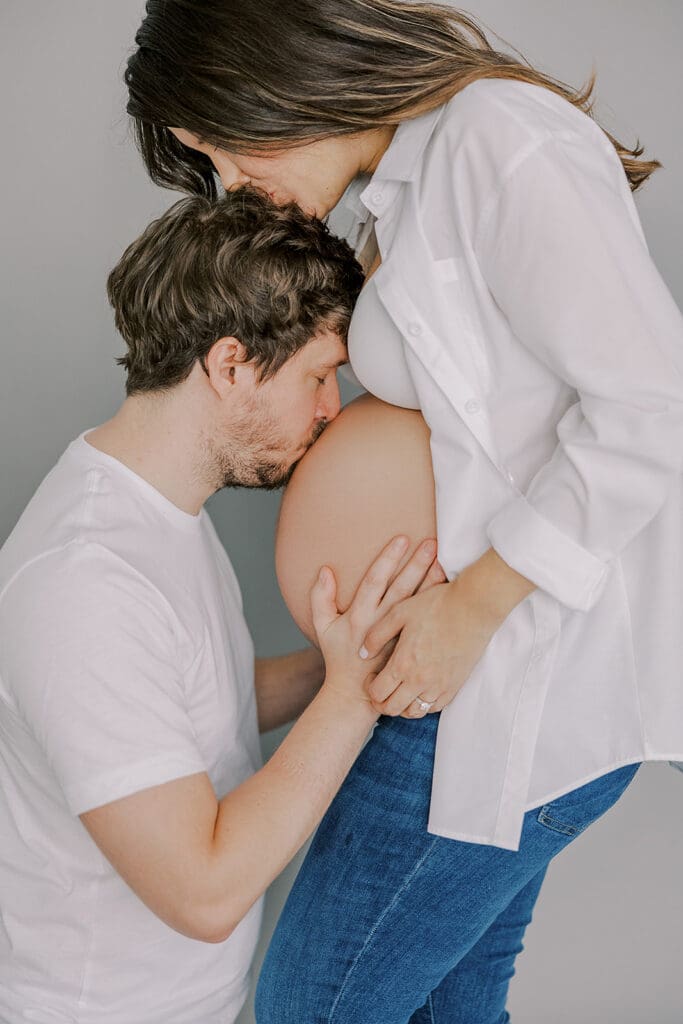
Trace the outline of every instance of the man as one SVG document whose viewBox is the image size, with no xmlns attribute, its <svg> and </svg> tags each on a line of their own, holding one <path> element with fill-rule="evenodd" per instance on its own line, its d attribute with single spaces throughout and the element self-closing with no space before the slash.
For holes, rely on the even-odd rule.
<svg viewBox="0 0 683 1024">
<path fill-rule="evenodd" d="M 107 282 L 116 323 L 126 343 L 127 398 L 113 419 L 74 441 L 41 485 L 0 554 L 0 809 L 3 837 L 0 846 L 0 1018 L 10 1024 L 25 1020 L 100 1024 L 230 1024 L 242 1005 L 259 924 L 261 894 L 318 823 L 376 719 L 362 686 L 372 666 L 356 656 L 365 628 L 405 593 L 440 577 L 420 548 L 396 577 L 408 539 L 384 550 L 346 616 L 337 614 L 333 574 L 323 573 L 310 598 L 327 669 L 315 649 L 256 663 L 233 570 L 202 504 L 224 486 L 278 487 L 340 407 L 335 368 L 346 360 L 345 333 L 362 275 L 347 246 L 293 206 L 279 209 L 256 190 L 240 190 L 215 203 L 200 198 L 178 202 L 129 247 Z M 268 765 L 259 769 L 258 728 L 269 729 L 302 715 Z"/>
</svg>

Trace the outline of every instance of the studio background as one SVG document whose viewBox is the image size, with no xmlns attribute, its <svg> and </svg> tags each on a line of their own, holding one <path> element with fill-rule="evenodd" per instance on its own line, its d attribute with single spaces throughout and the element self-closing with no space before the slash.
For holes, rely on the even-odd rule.
<svg viewBox="0 0 683 1024">
<path fill-rule="evenodd" d="M 0 299 L 2 313 L 0 393 L 0 542 L 4 541 L 43 476 L 76 434 L 110 417 L 123 397 L 123 373 L 113 362 L 122 351 L 105 297 L 105 277 L 125 247 L 178 196 L 152 185 L 133 146 L 124 109 L 123 67 L 143 12 L 144 0 L 3 0 L 0 9 L 0 81 L 2 89 Z M 683 776 L 663 765 L 645 767 L 615 809 L 551 865 L 511 990 L 512 1019 L 530 1024 L 679 1024 L 683 1018 L 683 984 L 680 961 L 683 908 Z M 545 70 L 577 86 L 598 68 L 598 116 L 626 142 L 639 138 L 665 166 L 636 198 L 651 251 L 679 305 L 683 305 L 680 239 L 683 235 L 683 143 L 681 136 L 683 5 L 677 0 L 503 0 L 476 0 L 467 9 Z M 247 617 L 260 656 L 284 653 L 302 645 L 280 597 L 273 572 L 273 533 L 280 495 L 232 490 L 211 498 L 209 509 L 240 578 Z M 295 873 L 293 864 L 269 890 L 261 955 Z M 264 738 L 265 757 L 283 736 L 282 730 Z M 247 1005 L 239 1024 L 253 1024 L 251 1005 Z"/>
</svg>

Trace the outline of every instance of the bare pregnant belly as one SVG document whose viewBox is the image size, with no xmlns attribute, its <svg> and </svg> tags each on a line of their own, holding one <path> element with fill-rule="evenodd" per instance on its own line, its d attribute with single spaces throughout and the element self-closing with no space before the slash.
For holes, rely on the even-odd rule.
<svg viewBox="0 0 683 1024">
<path fill-rule="evenodd" d="M 321 565 L 331 565 L 338 581 L 338 607 L 346 610 L 366 569 L 392 535 L 408 534 L 414 546 L 424 538 L 436 536 L 434 483 L 429 443 L 429 431 L 420 412 L 391 406 L 367 394 L 347 405 L 300 462 L 284 494 L 280 512 L 276 538 L 276 569 L 281 591 L 295 622 L 308 638 L 313 640 L 309 593 Z"/>
</svg>

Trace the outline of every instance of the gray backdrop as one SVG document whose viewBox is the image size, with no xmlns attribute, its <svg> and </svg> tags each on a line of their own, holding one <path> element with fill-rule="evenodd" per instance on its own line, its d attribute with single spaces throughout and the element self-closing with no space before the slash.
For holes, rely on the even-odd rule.
<svg viewBox="0 0 683 1024">
<path fill-rule="evenodd" d="M 0 8 L 0 71 L 3 102 L 0 296 L 3 320 L 0 425 L 0 542 L 5 538 L 42 477 L 75 434 L 111 416 L 122 397 L 122 374 L 112 362 L 120 350 L 104 295 L 105 276 L 126 245 L 176 197 L 150 184 L 128 135 L 121 72 L 144 7 L 140 0 L 2 0 Z M 681 920 L 683 916 L 683 777 L 665 766 L 644 769 L 618 806 L 553 864 L 511 990 L 513 1019 L 531 1024 L 679 1024 L 683 1019 Z M 638 200 L 652 252 L 675 297 L 683 304 L 679 241 L 683 233 L 681 106 L 683 98 L 683 7 L 679 0 L 572 0 L 475 0 L 472 11 L 544 69 L 578 85 L 596 65 L 602 122 L 630 140 L 638 135 L 665 165 Z M 212 498 L 210 509 L 242 583 L 247 617 L 260 655 L 294 650 L 301 643 L 278 594 L 272 567 L 272 539 L 278 495 L 230 492 Z M 264 945 L 293 878 L 293 867 L 274 884 L 268 897 Z M 264 743 L 267 755 L 282 735 L 273 733 Z M 240 1018 L 241 1024 L 254 1021 L 249 1005 Z"/>
</svg>

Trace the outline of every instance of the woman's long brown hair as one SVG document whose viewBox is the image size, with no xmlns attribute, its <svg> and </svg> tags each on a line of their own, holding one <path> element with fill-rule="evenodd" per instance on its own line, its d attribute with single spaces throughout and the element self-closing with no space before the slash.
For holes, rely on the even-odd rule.
<svg viewBox="0 0 683 1024">
<path fill-rule="evenodd" d="M 124 77 L 129 91 L 128 111 L 135 121 L 136 140 L 153 181 L 186 192 L 215 196 L 217 180 L 209 158 L 180 144 L 167 126 L 184 128 L 211 144 L 235 153 L 282 149 L 319 139 L 397 124 L 442 104 L 469 84 L 482 78 L 502 78 L 534 84 L 554 91 L 591 117 L 594 76 L 578 91 L 532 67 L 524 59 L 495 50 L 473 17 L 441 3 L 408 3 L 403 0 L 147 0 L 145 17 L 135 39 L 138 47 L 129 60 Z M 632 149 L 605 131 L 614 146 L 633 191 L 661 164 L 655 160 L 644 160 L 638 141 Z"/>
</svg>

